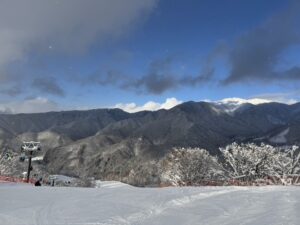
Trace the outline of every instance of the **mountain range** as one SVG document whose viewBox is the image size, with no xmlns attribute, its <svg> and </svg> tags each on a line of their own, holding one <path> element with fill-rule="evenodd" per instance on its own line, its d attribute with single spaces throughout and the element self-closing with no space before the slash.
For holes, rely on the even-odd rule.
<svg viewBox="0 0 300 225">
<path fill-rule="evenodd" d="M 158 165 L 159 160 L 174 147 L 198 147 L 207 149 L 211 154 L 219 154 L 219 147 L 223 147 L 233 142 L 263 142 L 275 145 L 291 145 L 300 143 L 300 102 L 290 105 L 272 102 L 253 104 L 246 102 L 186 102 L 167 110 L 163 109 L 156 111 L 143 111 L 135 113 L 128 113 L 119 109 L 99 109 L 83 111 L 69 111 L 27 114 L 0 114 L 0 138 L 1 154 L 10 150 L 16 156 L 20 154 L 20 146 L 22 142 L 32 140 L 41 142 L 42 148 L 41 156 L 43 160 L 38 165 L 40 171 L 51 174 L 61 174 L 78 177 L 94 177 L 98 179 L 114 179 L 137 185 L 151 185 L 159 183 L 159 174 L 161 169 Z M 12 169 L 12 165 L 2 160 L 0 164 L 0 174 L 20 174 L 25 167 L 16 166 Z M 15 160 L 15 164 L 21 163 Z"/>
</svg>

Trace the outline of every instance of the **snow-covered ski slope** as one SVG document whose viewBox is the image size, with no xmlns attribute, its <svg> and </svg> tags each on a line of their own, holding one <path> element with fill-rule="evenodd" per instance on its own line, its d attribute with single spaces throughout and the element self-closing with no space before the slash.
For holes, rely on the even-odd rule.
<svg viewBox="0 0 300 225">
<path fill-rule="evenodd" d="M 26 185 L 20 185 L 0 184 L 0 225 L 37 225 L 41 224 L 58 225 L 92 225 L 111 224 L 120 225 L 125 224 L 132 225 L 136 224 L 151 225 L 159 224 L 172 225 L 176 224 L 219 225 L 243 225 L 247 224 L 264 225 L 295 225 L 300 224 L 300 187 L 282 187 L 278 186 L 260 187 L 210 187 L 160 188 L 137 188 L 114 182 L 102 183 L 101 188 L 71 188 L 37 187 Z"/>
</svg>

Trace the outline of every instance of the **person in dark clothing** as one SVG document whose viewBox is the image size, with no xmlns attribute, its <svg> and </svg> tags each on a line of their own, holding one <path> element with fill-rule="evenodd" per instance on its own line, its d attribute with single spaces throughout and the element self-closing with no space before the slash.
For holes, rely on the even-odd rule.
<svg viewBox="0 0 300 225">
<path fill-rule="evenodd" d="M 41 186 L 41 181 L 39 180 L 37 180 L 34 185 L 37 186 Z"/>
</svg>

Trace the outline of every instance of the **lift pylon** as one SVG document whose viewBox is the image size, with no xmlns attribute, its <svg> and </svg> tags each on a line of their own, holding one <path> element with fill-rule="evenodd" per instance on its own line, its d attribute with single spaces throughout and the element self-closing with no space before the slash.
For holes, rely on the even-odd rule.
<svg viewBox="0 0 300 225">
<path fill-rule="evenodd" d="M 40 143 L 41 142 L 29 141 L 24 141 L 21 147 L 21 150 L 28 154 L 28 166 L 26 182 L 28 183 L 30 178 L 30 173 L 32 169 L 32 167 L 31 165 L 33 153 L 41 150 Z"/>
</svg>

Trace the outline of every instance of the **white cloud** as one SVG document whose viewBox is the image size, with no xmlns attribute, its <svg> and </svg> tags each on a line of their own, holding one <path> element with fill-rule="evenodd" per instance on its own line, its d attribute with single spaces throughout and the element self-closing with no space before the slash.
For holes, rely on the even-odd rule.
<svg viewBox="0 0 300 225">
<path fill-rule="evenodd" d="M 247 99 L 240 98 L 236 97 L 229 98 L 225 98 L 221 100 L 214 101 L 206 99 L 207 100 L 202 100 L 208 102 L 213 102 L 217 104 L 221 104 L 234 105 L 238 106 L 242 104 L 249 103 L 255 105 L 263 104 L 266 103 L 275 102 L 287 104 L 293 104 L 297 102 L 298 101 L 292 98 L 288 98 L 288 95 L 284 94 L 264 94 L 266 95 L 262 95 Z"/>
<path fill-rule="evenodd" d="M 116 104 L 114 108 L 119 108 L 123 110 L 131 113 L 141 111 L 147 110 L 148 111 L 155 111 L 161 109 L 169 109 L 177 105 L 182 103 L 182 101 L 178 100 L 177 99 L 173 97 L 174 98 L 167 98 L 165 102 L 161 103 L 150 101 L 146 103 L 143 105 L 139 106 L 135 103 L 120 103 Z"/>
<path fill-rule="evenodd" d="M 296 100 L 299 99 L 299 91 L 293 91 L 295 92 L 279 93 L 267 93 L 255 96 L 257 98 L 261 98 L 266 99 L 273 102 L 277 102 L 287 104 L 293 104 L 299 101 L 300 100 Z"/>
<path fill-rule="evenodd" d="M 0 104 L 0 112 L 3 113 L 35 113 L 42 112 L 57 111 L 61 110 L 57 103 L 54 102 L 46 98 L 40 97 L 36 97 L 38 98 L 29 99 L 22 101 L 12 102 L 5 104 Z"/>
<path fill-rule="evenodd" d="M 248 103 L 255 105 L 266 103 L 270 103 L 272 101 L 265 99 L 257 98 L 245 99 L 233 97 L 234 98 L 227 98 L 217 101 L 217 103 L 230 104 L 236 104 L 238 105 Z"/>
</svg>

